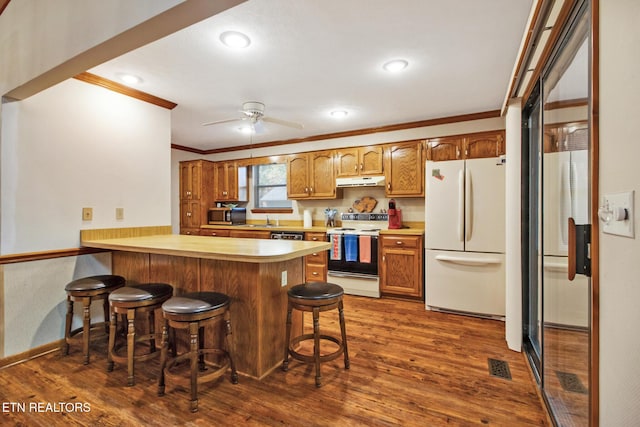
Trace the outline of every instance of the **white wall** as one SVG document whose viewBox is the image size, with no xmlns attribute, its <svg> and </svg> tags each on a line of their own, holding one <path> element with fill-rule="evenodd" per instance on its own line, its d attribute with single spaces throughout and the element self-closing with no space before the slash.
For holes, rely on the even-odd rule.
<svg viewBox="0 0 640 427">
<path fill-rule="evenodd" d="M 170 124 L 170 111 L 93 85 L 71 79 L 24 100 L 2 105 L 1 166 L 1 219 L 0 254 L 6 254 L 79 247 L 79 229 L 157 225 L 167 225 L 171 223 Z M 93 221 L 82 221 L 82 207 L 93 207 Z M 115 207 L 124 207 L 124 220 L 115 220 Z"/>
<path fill-rule="evenodd" d="M 640 145 L 638 141 L 637 121 L 640 116 L 640 105 L 638 98 L 640 91 L 640 57 L 638 49 L 640 45 L 640 32 L 637 27 L 640 20 L 640 3 L 636 0 L 600 0 L 600 195 L 635 189 L 635 239 L 600 233 L 600 426 L 626 426 L 637 425 L 640 418 L 640 343 L 638 329 L 640 322 L 640 232 L 639 228 L 640 188 Z"/>
<path fill-rule="evenodd" d="M 171 224 L 171 177 L 170 114 L 168 110 L 76 80 L 67 80 L 23 101 L 2 104 L 1 161 L 0 167 L 1 221 L 0 251 L 2 255 L 79 247 L 80 229 L 166 225 Z M 10 356 L 62 339 L 65 313 L 65 284 L 74 279 L 89 275 L 111 273 L 111 256 L 105 253 L 5 265 L 0 270 L 1 312 L 3 325 L 0 329 L 0 357 Z M 82 207 L 93 207 L 93 221 L 82 221 Z M 115 207 L 124 207 L 124 220 L 115 220 Z M 103 319 L 98 303 L 93 309 L 96 321 Z M 77 308 L 75 321 L 77 326 L 81 311 Z"/>
</svg>

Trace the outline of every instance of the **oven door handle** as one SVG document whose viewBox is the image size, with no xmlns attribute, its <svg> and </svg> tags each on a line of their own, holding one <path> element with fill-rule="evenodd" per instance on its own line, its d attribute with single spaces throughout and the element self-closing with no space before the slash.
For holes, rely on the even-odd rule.
<svg viewBox="0 0 640 427">
<path fill-rule="evenodd" d="M 356 273 L 340 272 L 332 271 L 328 271 L 327 274 L 328 276 L 337 277 L 356 277 L 360 278 L 369 279 L 373 281 L 378 280 L 378 276 Z"/>
</svg>

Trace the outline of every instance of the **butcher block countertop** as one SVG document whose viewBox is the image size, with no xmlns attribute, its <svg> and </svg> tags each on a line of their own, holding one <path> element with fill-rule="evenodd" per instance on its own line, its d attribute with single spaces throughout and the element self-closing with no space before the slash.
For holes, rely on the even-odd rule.
<svg viewBox="0 0 640 427">
<path fill-rule="evenodd" d="M 265 263 L 285 261 L 308 255 L 321 250 L 330 249 L 331 245 L 329 242 L 235 238 L 183 235 L 164 234 L 136 237 L 99 239 L 82 239 L 81 244 L 86 247 L 98 248 L 121 251 L 148 253 L 197 258 L 255 263 Z"/>
</svg>

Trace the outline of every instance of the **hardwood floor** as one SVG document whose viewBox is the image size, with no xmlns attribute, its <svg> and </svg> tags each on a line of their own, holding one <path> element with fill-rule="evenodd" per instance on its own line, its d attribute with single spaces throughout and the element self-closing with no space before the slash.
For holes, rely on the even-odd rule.
<svg viewBox="0 0 640 427">
<path fill-rule="evenodd" d="M 158 359 L 136 365 L 136 386 L 126 387 L 126 366 L 117 365 L 112 373 L 106 372 L 105 345 L 94 347 L 90 366 L 82 365 L 81 346 L 72 346 L 68 357 L 56 352 L 0 370 L 1 425 L 52 426 L 85 425 L 98 426 L 177 425 L 200 426 L 206 425 L 379 426 L 456 426 L 479 425 L 510 426 L 547 426 L 548 421 L 522 353 L 507 350 L 503 322 L 425 311 L 423 303 L 349 296 L 345 296 L 345 312 L 351 368 L 345 371 L 342 357 L 322 365 L 322 388 L 315 388 L 313 366 L 292 360 L 286 373 L 277 368 L 261 381 L 241 376 L 237 385 L 230 384 L 228 373 L 219 381 L 203 386 L 199 393 L 199 413 L 189 413 L 189 392 L 168 382 L 165 397 L 156 397 Z M 488 369 L 488 357 L 508 362 L 512 380 L 490 376 Z M 321 331 L 335 333 L 339 331 L 337 312 L 321 313 Z"/>
</svg>

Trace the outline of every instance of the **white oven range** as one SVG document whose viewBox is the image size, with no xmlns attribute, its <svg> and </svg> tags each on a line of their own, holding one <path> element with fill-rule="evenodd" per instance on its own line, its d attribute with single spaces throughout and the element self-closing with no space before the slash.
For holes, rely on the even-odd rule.
<svg viewBox="0 0 640 427">
<path fill-rule="evenodd" d="M 388 228 L 388 213 L 341 213 L 341 227 L 327 230 L 327 240 L 333 244 L 329 252 L 327 280 L 342 286 L 346 294 L 380 298 L 378 267 L 378 241 L 379 231 Z"/>
</svg>

